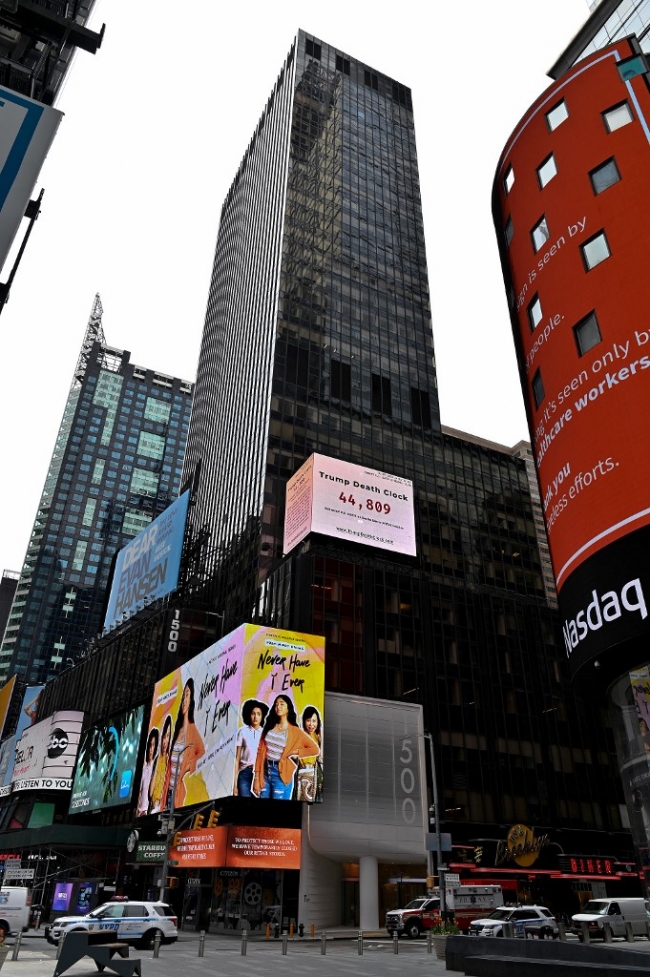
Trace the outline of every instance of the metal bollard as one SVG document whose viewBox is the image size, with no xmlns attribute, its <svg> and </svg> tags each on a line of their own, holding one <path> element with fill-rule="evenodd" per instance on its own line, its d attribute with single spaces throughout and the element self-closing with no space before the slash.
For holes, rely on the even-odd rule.
<svg viewBox="0 0 650 977">
<path fill-rule="evenodd" d="M 632 926 L 632 922 L 626 921 L 624 925 L 625 927 L 625 935 L 627 943 L 634 943 L 634 936 Z"/>
<path fill-rule="evenodd" d="M 282 955 L 287 955 L 288 945 L 288 935 L 286 932 L 282 934 Z"/>
<path fill-rule="evenodd" d="M 603 937 L 605 943 L 612 943 L 613 936 L 612 931 L 611 925 L 608 921 L 604 921 L 603 926 Z"/>
<path fill-rule="evenodd" d="M 504 922 L 502 925 L 502 930 L 504 938 L 513 938 L 514 934 L 513 933 L 513 928 L 512 924 L 508 922 Z"/>
<path fill-rule="evenodd" d="M 399 938 L 397 933 L 396 931 L 393 935 L 393 953 L 398 955 L 399 951 Z"/>
<path fill-rule="evenodd" d="M 582 940 L 585 945 L 590 944 L 590 936 L 587 923 L 583 921 L 580 924 Z"/>
<path fill-rule="evenodd" d="M 199 957 L 204 957 L 205 949 L 205 931 L 201 930 L 199 935 L 198 954 Z"/>
<path fill-rule="evenodd" d="M 267 922 L 266 927 L 265 935 L 265 939 L 268 940 L 270 939 L 270 935 L 271 929 L 270 923 Z"/>
<path fill-rule="evenodd" d="M 316 930 L 315 929 L 315 923 L 312 922 L 310 927 L 311 939 L 315 939 Z"/>
<path fill-rule="evenodd" d="M 358 955 L 363 955 L 363 931 L 360 929 L 358 933 Z"/>
<path fill-rule="evenodd" d="M 431 930 L 428 930 L 426 940 L 427 938 L 427 954 L 431 955 L 433 951 L 433 934 Z"/>
<path fill-rule="evenodd" d="M 57 949 L 56 955 L 56 959 L 59 959 L 61 954 L 66 933 L 61 933 L 58 944 Z"/>
<path fill-rule="evenodd" d="M 247 956 L 247 950 L 248 930 L 242 930 L 241 951 L 241 956 Z"/>
<path fill-rule="evenodd" d="M 18 960 L 18 956 L 21 946 L 22 937 L 22 933 L 23 932 L 19 931 L 16 937 L 12 953 L 12 961 Z"/>
<path fill-rule="evenodd" d="M 154 959 L 159 957 L 160 952 L 161 940 L 161 935 L 160 931 L 156 931 L 154 940 L 153 957 Z"/>
<path fill-rule="evenodd" d="M 566 925 L 563 920 L 558 920 L 558 937 L 560 941 L 566 942 L 567 938 L 566 929 Z"/>
<path fill-rule="evenodd" d="M 326 931 L 323 930 L 321 936 L 321 955 L 326 955 Z"/>
</svg>

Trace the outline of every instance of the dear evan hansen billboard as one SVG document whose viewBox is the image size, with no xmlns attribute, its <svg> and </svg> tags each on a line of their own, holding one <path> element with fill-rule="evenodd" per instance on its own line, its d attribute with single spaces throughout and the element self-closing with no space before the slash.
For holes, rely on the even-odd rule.
<svg viewBox="0 0 650 977">
<path fill-rule="evenodd" d="M 117 557 L 110 596 L 104 623 L 105 628 L 120 623 L 138 610 L 138 603 L 145 599 L 156 600 L 175 590 L 177 586 L 190 494 L 188 490 L 145 529 L 120 551 Z"/>
</svg>

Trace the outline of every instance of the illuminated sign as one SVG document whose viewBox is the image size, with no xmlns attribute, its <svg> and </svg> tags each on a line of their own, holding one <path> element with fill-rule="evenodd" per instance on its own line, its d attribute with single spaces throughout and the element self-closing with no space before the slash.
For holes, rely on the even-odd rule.
<svg viewBox="0 0 650 977">
<path fill-rule="evenodd" d="M 154 688 L 147 742 L 147 756 L 143 770 L 149 786 L 139 796 L 147 795 L 148 805 L 138 803 L 138 814 L 154 813 L 169 809 L 172 792 L 175 809 L 235 794 L 242 796 L 267 796 L 272 784 L 274 799 L 319 800 L 323 784 L 323 764 L 320 756 L 324 715 L 324 662 L 325 640 L 321 637 L 246 623 L 159 681 Z M 267 777 L 265 733 L 274 729 L 281 724 L 286 737 L 284 757 Z M 172 769 L 174 756 L 178 760 L 175 778 Z"/>
<path fill-rule="evenodd" d="M 311 532 L 408 555 L 416 556 L 413 488 L 411 480 L 318 454 L 313 454 L 290 479 L 286 487 L 286 508 L 283 551 L 285 555 Z"/>
<path fill-rule="evenodd" d="M 70 812 L 88 811 L 128 804 L 131 800 L 134 785 L 144 710 L 144 705 L 111 719 L 107 723 L 87 729 L 81 739 L 70 804 Z"/>
<path fill-rule="evenodd" d="M 136 862 L 160 863 L 164 862 L 167 850 L 165 843 L 149 842 L 139 842 L 136 854 Z"/>
<path fill-rule="evenodd" d="M 615 858 L 603 856 L 566 856 L 562 855 L 558 857 L 558 863 L 559 867 L 564 874 L 570 874 L 578 876 L 593 875 L 604 875 L 613 876 L 617 874 Z"/>
<path fill-rule="evenodd" d="M 56 882 L 55 889 L 52 905 L 52 910 L 56 912 L 64 912 L 70 909 L 71 898 L 73 889 L 73 883 L 68 883 Z"/>
<path fill-rule="evenodd" d="M 495 863 L 496 867 L 510 860 L 520 867 L 530 867 L 538 860 L 540 850 L 551 842 L 547 834 L 536 837 L 531 829 L 521 824 L 516 824 L 510 828 L 506 841 L 499 841 L 497 845 Z"/>
<path fill-rule="evenodd" d="M 647 260 L 646 247 L 649 210 L 646 197 L 635 191 L 646 179 L 650 158 L 648 131 L 650 100 L 645 76 L 621 78 L 620 65 L 638 57 L 634 40 L 622 38 L 581 60 L 538 98 L 516 127 L 501 158 L 494 185 L 494 215 L 510 302 L 511 318 L 554 571 L 557 583 L 565 650 L 574 676 L 585 669 L 605 688 L 612 676 L 636 664 L 639 652 L 623 646 L 631 639 L 646 641 L 650 627 L 650 507 L 648 503 L 649 461 L 645 451 L 650 394 L 650 325 L 647 314 Z M 581 112 L 571 114 L 572 152 L 552 178 L 541 219 L 539 188 L 540 161 L 548 156 L 548 113 L 563 99 Z M 628 107 L 635 104 L 613 160 L 606 106 Z M 510 170 L 519 176 L 510 194 L 504 180 Z M 557 139 L 567 138 L 563 122 Z M 514 231 L 507 242 L 506 228 Z"/>
<path fill-rule="evenodd" d="M 230 826 L 216 828 L 176 832 L 169 853 L 169 862 L 175 868 L 219 867 L 236 868 L 267 869 L 271 868 L 300 869 L 301 829 Z"/>
<path fill-rule="evenodd" d="M 72 778 L 83 722 L 83 713 L 76 711 L 60 711 L 43 721 L 26 728 L 16 745 L 12 782 L 13 791 L 46 789 L 51 790 L 69 790 L 72 785 Z"/>
<path fill-rule="evenodd" d="M 177 585 L 190 495 L 189 490 L 181 496 L 119 552 L 116 561 L 111 590 L 104 623 L 105 628 L 120 624 L 147 602 L 156 600 L 176 589 Z"/>
</svg>

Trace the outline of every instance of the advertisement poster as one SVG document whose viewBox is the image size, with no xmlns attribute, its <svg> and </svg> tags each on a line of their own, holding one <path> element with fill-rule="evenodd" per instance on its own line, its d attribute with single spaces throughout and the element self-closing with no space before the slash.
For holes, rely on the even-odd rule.
<svg viewBox="0 0 650 977">
<path fill-rule="evenodd" d="M 72 785 L 72 777 L 77 754 L 83 721 L 83 713 L 75 711 L 60 711 L 45 720 L 27 728 L 16 745 L 12 783 L 14 791 L 35 789 L 58 790 L 69 790 Z"/>
<path fill-rule="evenodd" d="M 288 482 L 286 488 L 286 510 L 283 552 L 286 556 L 310 531 L 412 556 L 416 555 L 413 485 L 411 480 L 314 453 Z"/>
<path fill-rule="evenodd" d="M 73 887 L 73 883 L 68 883 L 56 882 L 55 889 L 52 905 L 52 911 L 59 913 L 64 913 L 69 911 Z"/>
<path fill-rule="evenodd" d="M 91 910 L 93 897 L 96 883 L 92 882 L 80 882 L 76 900 L 75 912 L 82 915 L 86 915 Z"/>
<path fill-rule="evenodd" d="M 603 687 L 616 672 L 615 654 L 603 662 L 602 654 L 632 639 L 646 640 L 650 624 L 650 579 L 647 556 L 650 537 L 649 464 L 645 451 L 650 393 L 650 319 L 647 306 L 645 248 L 637 245 L 648 236 L 646 213 L 633 205 L 621 206 L 621 192 L 633 200 L 644 193 L 649 157 L 650 98 L 644 75 L 622 79 L 620 61 L 635 54 L 634 41 L 623 38 L 580 61 L 539 97 L 517 126 L 501 158 L 494 186 L 494 207 L 519 366 L 563 625 L 564 643 L 572 674 L 592 676 L 597 661 Z M 563 102 L 568 113 L 552 133 L 558 160 L 549 154 L 549 114 Z M 608 108 L 620 105 L 626 122 L 615 138 L 608 128 Z M 541 163 L 545 159 L 558 167 L 540 196 Z M 520 175 L 509 193 L 507 175 Z M 537 172 L 539 178 L 524 182 L 520 176 Z M 574 110 L 578 104 L 586 109 L 579 119 Z M 513 235 L 506 245 L 506 227 Z"/>
<path fill-rule="evenodd" d="M 325 638 L 246 623 L 156 683 L 153 696 L 143 776 L 148 782 L 148 814 L 168 809 L 172 796 L 174 809 L 232 795 L 277 799 L 320 800 L 323 785 L 322 726 L 323 722 Z M 285 758 L 279 761 L 282 783 L 275 783 L 266 760 L 268 733 L 272 742 L 279 732 L 284 742 Z"/>
<path fill-rule="evenodd" d="M 81 739 L 70 804 L 70 812 L 96 810 L 130 803 L 132 797 L 141 735 L 144 705 L 113 718 L 107 723 L 87 729 Z"/>
<path fill-rule="evenodd" d="M 63 115 L 60 111 L 44 105 L 9 88 L 0 87 L 0 270 L 5 261 L 13 240 L 22 220 L 33 188 Z"/>
<path fill-rule="evenodd" d="M 14 675 L 9 680 L 0 690 L 0 738 L 2 734 L 9 709 L 13 692 L 16 682 L 16 676 Z"/>
<path fill-rule="evenodd" d="M 16 734 L 19 738 L 26 728 L 35 724 L 39 698 L 44 685 L 29 685 L 25 690 L 21 707 L 21 710 L 16 729 Z"/>
<path fill-rule="evenodd" d="M 188 490 L 181 496 L 118 553 L 104 624 L 104 628 L 119 624 L 145 604 L 144 600 L 155 600 L 175 590 L 177 586 L 190 494 Z"/>
<path fill-rule="evenodd" d="M 171 863 L 177 868 L 218 867 L 261 869 L 300 869 L 301 829 L 296 829 L 250 826 L 224 826 L 219 828 L 176 832 L 169 855 Z"/>
</svg>

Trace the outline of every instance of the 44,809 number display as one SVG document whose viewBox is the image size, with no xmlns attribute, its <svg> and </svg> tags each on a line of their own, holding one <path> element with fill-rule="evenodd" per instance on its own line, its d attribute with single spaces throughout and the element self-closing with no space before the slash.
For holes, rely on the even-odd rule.
<svg viewBox="0 0 650 977">
<path fill-rule="evenodd" d="M 391 510 L 391 505 L 375 499 L 367 498 L 365 501 L 365 509 L 385 514 L 389 514 Z M 356 500 L 352 494 L 346 496 L 345 492 L 341 492 L 339 496 L 339 501 L 357 507 L 361 511 L 363 508 L 363 502 Z"/>
</svg>

